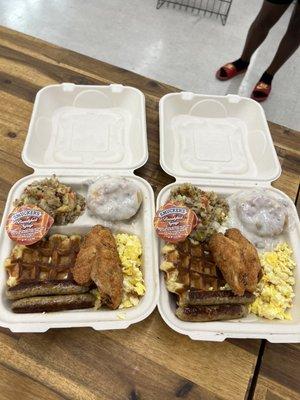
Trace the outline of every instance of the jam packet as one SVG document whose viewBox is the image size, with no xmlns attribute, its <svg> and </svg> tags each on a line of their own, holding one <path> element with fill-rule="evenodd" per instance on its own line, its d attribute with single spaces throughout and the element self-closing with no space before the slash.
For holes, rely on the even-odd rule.
<svg viewBox="0 0 300 400">
<path fill-rule="evenodd" d="M 35 243 L 42 239 L 46 235 L 55 220 L 48 214 L 37 206 L 31 205 L 30 204 L 17 207 L 12 211 L 8 217 L 6 225 L 6 229 L 7 233 L 11 240 L 19 244 L 26 245 L 30 245 Z"/>
<path fill-rule="evenodd" d="M 179 202 L 169 202 L 159 208 L 154 219 L 154 224 L 156 231 L 157 235 L 163 239 L 168 242 L 175 243 L 183 241 L 189 236 L 192 231 L 198 224 L 198 219 L 194 211 L 183 205 Z"/>
</svg>

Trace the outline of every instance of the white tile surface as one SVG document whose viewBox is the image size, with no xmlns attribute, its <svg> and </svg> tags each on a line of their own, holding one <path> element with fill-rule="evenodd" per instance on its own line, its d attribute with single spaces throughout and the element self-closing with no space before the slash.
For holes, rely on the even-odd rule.
<svg viewBox="0 0 300 400">
<path fill-rule="evenodd" d="M 234 0 L 226 26 L 222 25 L 220 19 L 193 15 L 189 12 L 163 7 L 156 11 L 156 0 L 0 0 L 0 24 L 110 63 L 190 91 L 211 94 L 237 93 L 248 96 L 257 80 L 271 60 L 279 42 L 285 31 L 291 12 L 291 7 L 272 31 L 262 47 L 258 50 L 244 79 L 240 76 L 229 82 L 220 82 L 215 79 L 214 72 L 220 65 L 239 57 L 249 26 L 260 8 L 261 0 Z M 281 69 L 274 80 L 272 95 L 263 105 L 268 119 L 294 129 L 300 129 L 300 102 L 298 94 L 300 90 L 300 50 Z"/>
</svg>

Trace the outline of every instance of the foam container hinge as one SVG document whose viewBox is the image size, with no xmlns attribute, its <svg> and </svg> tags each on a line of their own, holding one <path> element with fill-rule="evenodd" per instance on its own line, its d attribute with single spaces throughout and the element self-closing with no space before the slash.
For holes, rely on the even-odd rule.
<svg viewBox="0 0 300 400">
<path fill-rule="evenodd" d="M 134 170 L 146 163 L 148 156 L 145 111 L 145 102 L 143 93 L 137 89 L 115 84 L 108 86 L 88 86 L 65 83 L 48 86 L 39 91 L 36 97 L 28 133 L 22 155 L 23 161 L 34 169 L 34 173 L 16 182 L 9 192 L 2 220 L 0 240 L 0 262 L 1 266 L 9 255 L 14 245 L 5 232 L 5 225 L 8 215 L 13 207 L 13 201 L 20 196 L 25 187 L 32 182 L 56 174 L 61 182 L 71 186 L 74 190 L 86 196 L 89 184 L 97 177 L 106 176 L 123 176 L 133 181 L 140 189 L 143 199 L 142 205 L 136 216 L 131 221 L 108 225 L 114 233 L 132 233 L 138 235 L 142 242 L 143 250 L 143 274 L 147 291 L 137 306 L 123 310 L 93 309 L 47 313 L 13 314 L 5 295 L 6 283 L 6 272 L 4 268 L 0 268 L 0 325 L 16 332 L 43 332 L 51 328 L 76 327 L 88 326 L 98 330 L 123 329 L 146 318 L 154 309 L 158 300 L 157 246 L 152 224 L 154 213 L 154 196 L 152 188 L 148 182 L 134 174 Z M 86 211 L 72 224 L 51 227 L 50 233 L 75 234 L 84 234 L 93 226 L 101 222 Z"/>
<path fill-rule="evenodd" d="M 222 341 L 227 338 L 263 338 L 273 342 L 300 342 L 300 224 L 295 205 L 287 195 L 271 186 L 271 182 L 280 177 L 281 169 L 262 106 L 255 101 L 235 95 L 219 96 L 209 96 L 185 92 L 165 95 L 160 101 L 159 111 L 160 117 L 160 162 L 163 169 L 176 178 L 176 182 L 163 188 L 157 197 L 157 209 L 166 202 L 173 187 L 182 182 L 189 182 L 200 187 L 204 190 L 210 190 L 227 197 L 237 191 L 257 187 L 265 187 L 275 192 L 289 204 L 291 212 L 290 216 L 294 221 L 293 228 L 282 237 L 291 245 L 297 266 L 295 270 L 295 296 L 292 308 L 292 321 L 267 320 L 251 314 L 245 318 L 238 320 L 200 323 L 181 321 L 175 315 L 176 304 L 174 298 L 166 289 L 163 272 L 160 273 L 160 283 L 159 312 L 166 323 L 174 330 L 195 340 L 203 340 Z M 161 262 L 161 251 L 162 241 L 158 243 L 158 256 Z"/>
</svg>

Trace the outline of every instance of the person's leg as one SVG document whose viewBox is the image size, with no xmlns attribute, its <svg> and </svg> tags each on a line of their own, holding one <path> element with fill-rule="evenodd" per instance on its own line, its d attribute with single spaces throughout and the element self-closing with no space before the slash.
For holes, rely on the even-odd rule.
<svg viewBox="0 0 300 400">
<path fill-rule="evenodd" d="M 263 42 L 266 38 L 270 30 L 277 22 L 287 9 L 291 3 L 286 3 L 282 4 L 274 3 L 264 0 L 262 7 L 259 13 L 254 21 L 250 27 L 241 57 L 241 59 L 249 62 L 251 57 L 255 51 Z"/>
<path fill-rule="evenodd" d="M 230 68 L 232 64 L 237 72 L 245 70 L 248 66 L 252 55 L 259 46 L 260 46 L 267 36 L 270 30 L 276 23 L 280 18 L 289 6 L 292 0 L 282 0 L 285 4 L 277 3 L 272 3 L 272 1 L 264 0 L 261 8 L 257 16 L 251 25 L 249 30 L 247 36 L 243 51 L 241 56 L 239 59 L 227 64 L 219 69 L 216 74 L 217 78 L 225 80 L 228 76 L 228 67 Z"/>
<path fill-rule="evenodd" d="M 300 44 L 300 3 L 298 2 L 295 6 L 294 10 L 291 17 L 287 30 L 284 36 L 281 41 L 277 51 L 270 65 L 267 69 L 266 72 L 272 75 L 274 75 L 281 67 L 292 55 L 296 51 Z"/>
<path fill-rule="evenodd" d="M 295 6 L 286 32 L 284 36 L 281 41 L 273 60 L 270 65 L 261 77 L 259 81 L 253 90 L 252 97 L 259 101 L 265 100 L 268 96 L 271 90 L 271 85 L 274 75 L 281 67 L 292 55 L 296 51 L 300 44 L 300 3 L 299 0 Z"/>
</svg>

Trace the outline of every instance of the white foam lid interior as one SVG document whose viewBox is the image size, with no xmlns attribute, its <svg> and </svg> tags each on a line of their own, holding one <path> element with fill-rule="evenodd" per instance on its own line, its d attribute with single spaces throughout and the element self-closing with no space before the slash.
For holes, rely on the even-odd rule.
<svg viewBox="0 0 300 400">
<path fill-rule="evenodd" d="M 163 169 L 168 173 L 177 178 L 195 178 L 242 181 L 263 181 L 270 182 L 280 177 L 281 167 L 273 143 L 263 109 L 258 103 L 250 99 L 234 95 L 220 96 L 208 96 L 185 92 L 165 95 L 160 102 L 160 162 Z"/>
<path fill-rule="evenodd" d="M 82 169 L 92 171 L 102 169 L 136 169 L 145 163 L 148 157 L 145 112 L 145 102 L 143 93 L 135 88 L 114 84 L 107 86 L 95 86 L 75 85 L 71 83 L 65 83 L 58 85 L 51 85 L 40 90 L 37 95 L 26 141 L 23 149 L 22 158 L 27 165 L 36 169 Z"/>
</svg>

